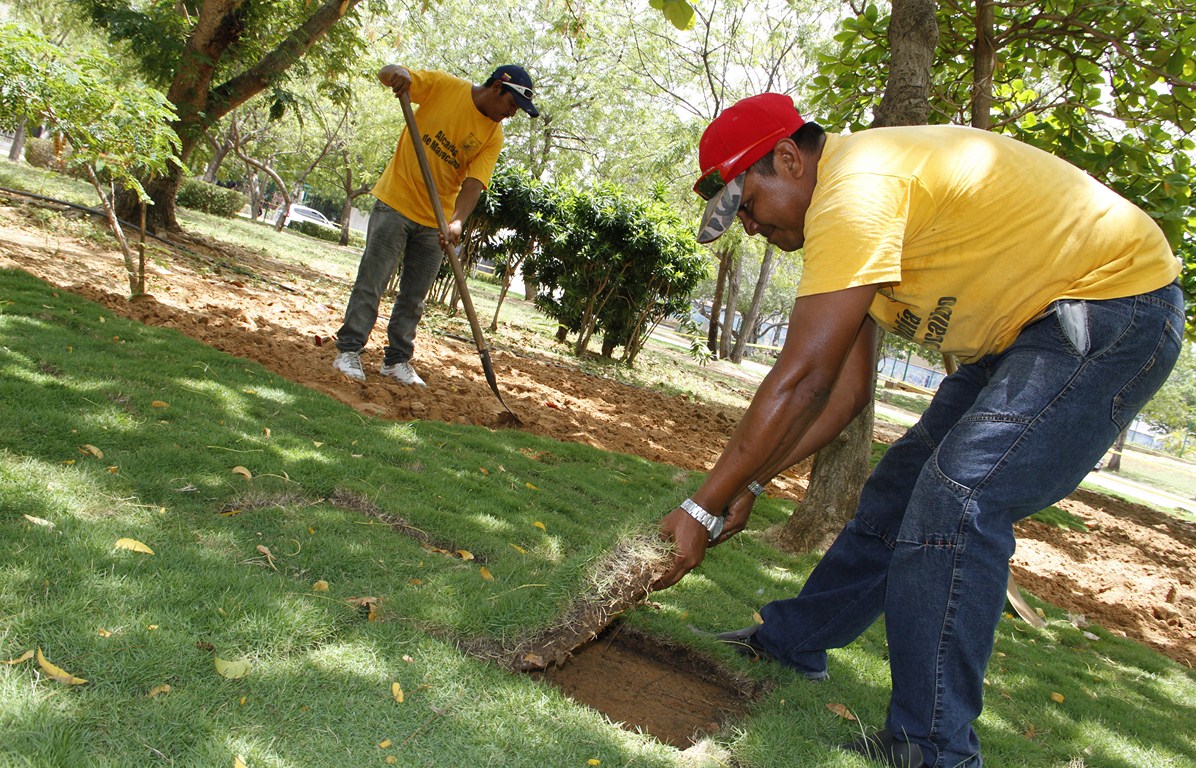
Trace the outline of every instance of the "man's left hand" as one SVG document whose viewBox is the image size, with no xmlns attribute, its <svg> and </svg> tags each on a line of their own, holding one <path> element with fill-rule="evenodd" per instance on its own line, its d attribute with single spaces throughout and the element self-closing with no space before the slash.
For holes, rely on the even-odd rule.
<svg viewBox="0 0 1196 768">
<path fill-rule="evenodd" d="M 447 247 L 456 249 L 461 240 L 463 232 L 463 222 L 455 220 L 447 223 L 447 239 L 443 233 L 440 238 L 442 247 Z"/>
</svg>

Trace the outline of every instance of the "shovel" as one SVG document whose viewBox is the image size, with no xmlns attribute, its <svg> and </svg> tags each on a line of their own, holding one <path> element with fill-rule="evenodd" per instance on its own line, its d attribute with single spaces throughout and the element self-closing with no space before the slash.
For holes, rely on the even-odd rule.
<svg viewBox="0 0 1196 768">
<path fill-rule="evenodd" d="M 483 334 L 466 282 L 465 274 L 455 251 L 448 243 L 448 226 L 427 158 L 408 95 L 404 93 L 400 98 L 408 133 L 411 139 L 424 181 L 437 221 L 441 237 L 442 248 L 451 266 L 456 287 L 470 324 L 487 382 L 505 411 L 499 418 L 500 422 L 521 426 L 522 422 L 507 406 L 499 392 L 487 342 Z"/>
</svg>

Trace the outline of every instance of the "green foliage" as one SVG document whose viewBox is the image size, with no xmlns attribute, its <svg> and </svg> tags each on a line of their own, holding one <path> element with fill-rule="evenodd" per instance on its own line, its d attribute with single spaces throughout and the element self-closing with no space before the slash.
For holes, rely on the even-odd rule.
<svg viewBox="0 0 1196 768">
<path fill-rule="evenodd" d="M 67 168 L 91 168 L 93 172 L 104 172 L 109 178 L 145 196 L 137 177 L 146 177 L 164 172 L 168 162 L 174 159 L 178 141 L 168 125 L 175 115 L 163 96 L 152 89 L 130 88 L 104 53 L 98 51 L 68 52 L 25 30 L 10 26 L 0 29 L 0 122 L 10 124 L 22 114 L 45 123 L 69 142 L 73 150 L 65 161 Z"/>
<path fill-rule="evenodd" d="M 1194 143 L 1190 137 L 1196 126 L 1196 45 L 1196 9 L 1191 0 L 1072 0 L 1049 9 L 1037 4 L 992 4 L 996 17 L 990 33 L 996 62 L 990 90 L 974 90 L 973 68 L 977 35 L 975 8 L 948 1 L 937 6 L 940 36 L 931 77 L 931 122 L 973 124 L 1008 134 L 1071 161 L 1142 207 L 1157 221 L 1186 267 L 1183 283 L 1190 311 L 1196 308 L 1196 226 L 1191 185 Z M 815 104 L 831 127 L 858 130 L 867 127 L 883 93 L 887 69 L 889 16 L 870 4 L 844 20 L 835 38 L 838 50 L 819 56 L 819 74 L 814 78 Z M 981 113 L 971 118 L 974 103 Z"/>
<path fill-rule="evenodd" d="M 693 28 L 695 24 L 695 12 L 693 6 L 685 0 L 649 0 L 649 4 L 653 9 L 660 10 L 668 21 L 679 30 L 688 30 Z"/>
<path fill-rule="evenodd" d="M 226 218 L 232 218 L 247 205 L 247 196 L 234 189 L 230 189 L 192 178 L 187 178 L 181 183 L 176 202 L 181 206 L 201 211 Z"/>
<path fill-rule="evenodd" d="M 1191 343 L 1185 343 L 1172 374 L 1152 399 L 1143 409 L 1140 415 L 1148 423 L 1169 433 L 1169 448 L 1177 451 L 1181 457 L 1191 442 L 1191 435 L 1196 432 L 1196 351 Z"/>
<path fill-rule="evenodd" d="M 570 332 L 578 335 L 575 352 L 584 353 L 593 334 L 603 333 L 603 356 L 610 356 L 616 347 L 624 347 L 624 361 L 632 363 L 651 330 L 663 317 L 688 310 L 689 295 L 705 272 L 705 262 L 686 224 L 658 196 L 648 201 L 634 200 L 609 183 L 582 190 L 563 185 L 540 185 L 511 171 L 496 176 L 483 209 L 493 231 L 504 225 L 516 233 L 506 238 L 499 253 L 525 249 L 524 275 L 539 286 L 536 306 Z"/>
</svg>

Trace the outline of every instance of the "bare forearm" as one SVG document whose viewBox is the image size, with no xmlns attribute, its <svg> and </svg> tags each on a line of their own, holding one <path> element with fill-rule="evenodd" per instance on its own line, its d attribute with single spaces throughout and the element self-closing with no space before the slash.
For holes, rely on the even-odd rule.
<svg viewBox="0 0 1196 768">
<path fill-rule="evenodd" d="M 874 361 L 875 325 L 868 319 L 861 325 L 850 351 L 825 397 L 818 397 L 817 384 L 800 381 L 795 385 L 786 382 L 766 380 L 695 499 L 707 501 L 719 510 L 741 493 L 751 481 L 765 483 L 788 468 L 816 452 L 836 437 L 869 400 Z"/>
<path fill-rule="evenodd" d="M 482 181 L 468 176 L 463 183 L 455 203 L 451 221 L 463 223 L 474 210 L 484 189 Z"/>
</svg>

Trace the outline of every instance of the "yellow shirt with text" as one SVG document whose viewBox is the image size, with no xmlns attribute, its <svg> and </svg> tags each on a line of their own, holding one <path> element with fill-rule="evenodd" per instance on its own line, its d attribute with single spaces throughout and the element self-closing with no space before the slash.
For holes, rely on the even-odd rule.
<svg viewBox="0 0 1196 768">
<path fill-rule="evenodd" d="M 1024 326 L 1057 299 L 1112 299 L 1150 291 L 1170 283 L 1181 270 L 1161 230 L 1146 213 L 1067 162 L 1011 138 L 975 129 L 947 125 L 871 129 L 848 135 L 828 134 L 818 166 L 817 182 L 805 222 L 804 269 L 798 296 L 875 284 L 880 286 L 869 313 L 887 331 L 970 362 L 1009 347 Z"/>
<path fill-rule="evenodd" d="M 420 107 L 414 112 L 432 174 L 445 216 L 451 219 L 458 194 L 465 179 L 472 176 L 488 187 L 503 141 L 501 125 L 479 112 L 472 99 L 472 83 L 442 72 L 411 70 L 410 100 Z M 393 157 L 371 192 L 374 196 L 413 221 L 434 228 L 438 225 L 408 131 L 403 129 Z"/>
</svg>

